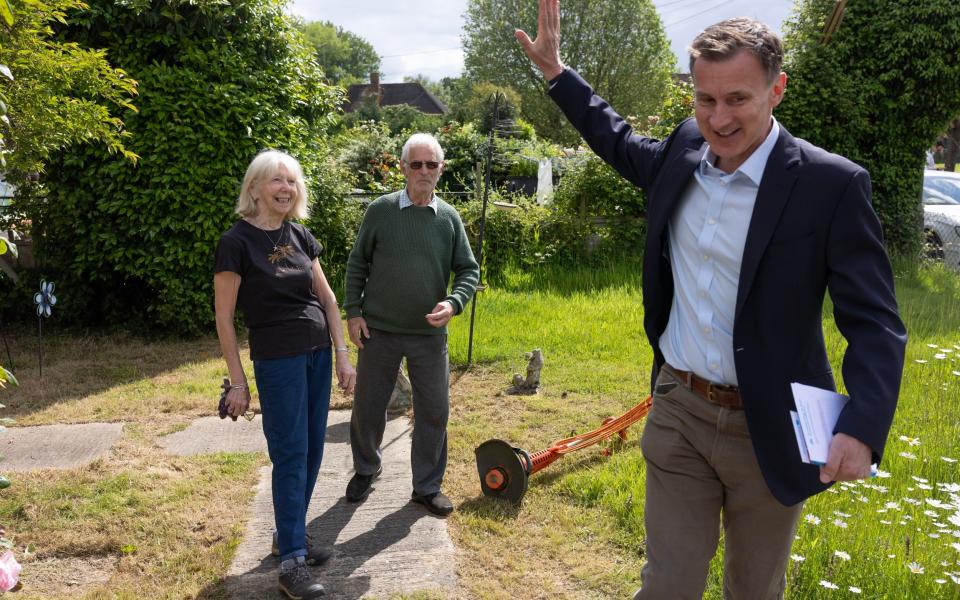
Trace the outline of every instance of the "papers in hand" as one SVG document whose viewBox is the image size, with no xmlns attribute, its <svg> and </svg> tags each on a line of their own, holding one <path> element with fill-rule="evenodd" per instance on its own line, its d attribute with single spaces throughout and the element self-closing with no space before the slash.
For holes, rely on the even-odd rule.
<svg viewBox="0 0 960 600">
<path fill-rule="evenodd" d="M 845 405 L 850 399 L 846 396 L 835 392 L 798 383 L 790 383 L 797 410 L 790 412 L 802 462 L 822 466 L 827 463 L 834 428 Z M 875 474 L 876 466 L 871 465 L 871 474 Z"/>
</svg>

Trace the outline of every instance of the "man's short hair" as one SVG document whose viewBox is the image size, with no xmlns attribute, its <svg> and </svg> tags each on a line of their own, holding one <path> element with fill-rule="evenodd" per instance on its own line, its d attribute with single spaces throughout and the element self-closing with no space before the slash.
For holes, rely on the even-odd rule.
<svg viewBox="0 0 960 600">
<path fill-rule="evenodd" d="M 696 59 L 701 58 L 708 60 L 721 61 L 731 58 L 741 50 L 748 50 L 760 61 L 768 76 L 768 80 L 771 84 L 780 73 L 783 60 L 783 44 L 778 35 L 762 22 L 746 17 L 738 17 L 724 20 L 710 26 L 696 36 L 688 50 L 690 55 L 689 68 L 692 75 Z"/>
<path fill-rule="evenodd" d="M 402 148 L 401 160 L 405 162 L 408 161 L 410 149 L 419 146 L 426 146 L 431 148 L 434 152 L 439 162 L 444 161 L 444 153 L 442 148 L 436 138 L 430 134 L 422 133 L 415 133 L 405 142 Z"/>
</svg>

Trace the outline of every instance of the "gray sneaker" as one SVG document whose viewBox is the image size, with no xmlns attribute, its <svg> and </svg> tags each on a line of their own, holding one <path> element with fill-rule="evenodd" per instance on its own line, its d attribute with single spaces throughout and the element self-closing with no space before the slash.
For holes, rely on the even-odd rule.
<svg viewBox="0 0 960 600">
<path fill-rule="evenodd" d="M 324 586 L 311 576 L 303 557 L 285 560 L 281 565 L 279 580 L 279 588 L 290 600 L 311 600 L 325 596 Z"/>
<path fill-rule="evenodd" d="M 306 548 L 307 554 L 304 558 L 308 566 L 317 566 L 325 564 L 332 556 L 332 549 L 325 546 L 317 546 L 313 544 L 309 535 L 306 536 Z M 278 533 L 274 531 L 272 540 L 271 553 L 274 556 L 280 556 L 280 552 L 278 538 Z"/>
</svg>

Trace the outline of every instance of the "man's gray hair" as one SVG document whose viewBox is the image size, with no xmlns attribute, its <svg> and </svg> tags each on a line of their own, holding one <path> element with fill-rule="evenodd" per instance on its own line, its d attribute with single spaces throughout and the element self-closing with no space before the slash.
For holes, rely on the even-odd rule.
<svg viewBox="0 0 960 600">
<path fill-rule="evenodd" d="M 422 133 L 415 133 L 405 142 L 402 148 L 401 159 L 406 163 L 409 157 L 410 149 L 419 146 L 426 146 L 431 148 L 434 152 L 439 162 L 444 161 L 444 153 L 442 148 L 436 138 L 430 134 Z"/>
<path fill-rule="evenodd" d="M 781 72 L 784 51 L 781 39 L 764 23 L 748 17 L 737 17 L 722 21 L 708 27 L 695 38 L 688 50 L 690 55 L 689 68 L 692 75 L 695 62 L 699 57 L 708 60 L 721 61 L 731 58 L 741 50 L 748 50 L 758 59 L 767 73 L 768 82 L 772 83 Z"/>
</svg>

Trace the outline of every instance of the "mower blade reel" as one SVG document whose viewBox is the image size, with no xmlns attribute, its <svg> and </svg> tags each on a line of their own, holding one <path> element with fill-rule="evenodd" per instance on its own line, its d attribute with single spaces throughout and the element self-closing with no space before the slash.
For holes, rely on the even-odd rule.
<svg viewBox="0 0 960 600">
<path fill-rule="evenodd" d="M 501 440 L 492 439 L 483 443 L 475 449 L 476 461 L 481 485 L 484 495 L 489 497 L 506 499 L 516 504 L 520 503 L 528 487 L 529 469 L 529 457 L 526 465 L 522 454 L 527 455 L 522 451 Z"/>
</svg>

